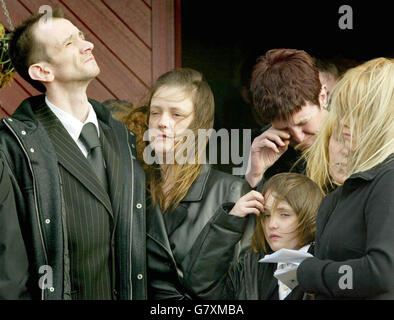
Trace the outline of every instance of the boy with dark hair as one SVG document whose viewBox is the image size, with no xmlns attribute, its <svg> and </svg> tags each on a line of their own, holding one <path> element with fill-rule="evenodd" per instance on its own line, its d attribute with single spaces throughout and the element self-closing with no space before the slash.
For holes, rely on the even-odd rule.
<svg viewBox="0 0 394 320">
<path fill-rule="evenodd" d="M 289 171 L 301 155 L 293 148 L 298 145 L 302 148 L 306 148 L 312 145 L 326 115 L 327 89 L 319 80 L 319 73 L 311 57 L 305 51 L 292 49 L 272 49 L 260 58 L 254 68 L 251 84 L 254 106 L 261 119 L 271 123 L 267 128 L 263 128 L 264 132 L 253 140 L 246 179 L 253 188 L 264 178 L 266 179 L 277 173 Z M 304 171 L 301 165 L 295 170 L 299 172 Z"/>
</svg>

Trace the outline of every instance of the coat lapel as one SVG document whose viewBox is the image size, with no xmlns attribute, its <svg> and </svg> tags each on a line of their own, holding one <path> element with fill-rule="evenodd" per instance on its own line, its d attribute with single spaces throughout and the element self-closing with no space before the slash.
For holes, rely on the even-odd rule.
<svg viewBox="0 0 394 320">
<path fill-rule="evenodd" d="M 109 196 L 108 194 L 101 185 L 97 177 L 89 163 L 82 153 L 79 148 L 58 119 L 44 103 L 35 110 L 35 114 L 42 124 L 50 137 L 58 157 L 58 161 L 64 168 L 84 185 L 105 207 L 112 216 L 112 208 Z"/>
<path fill-rule="evenodd" d="M 209 175 L 211 168 L 209 165 L 203 165 L 200 173 L 197 178 L 193 183 L 188 191 L 187 195 L 185 197 L 182 201 L 183 202 L 190 202 L 201 201 Z"/>
<path fill-rule="evenodd" d="M 147 235 L 153 240 L 164 248 L 168 255 L 174 262 L 175 266 L 176 264 L 175 259 L 173 255 L 169 241 L 165 224 L 162 212 L 159 205 L 157 203 L 156 206 L 148 210 L 147 213 L 150 216 L 146 219 L 147 223 Z M 148 203 L 146 207 L 151 207 Z"/>
<path fill-rule="evenodd" d="M 184 199 L 180 203 L 174 210 L 170 212 L 166 212 L 164 215 L 165 224 L 167 228 L 168 235 L 170 238 L 173 233 L 184 221 L 188 214 L 188 210 L 190 202 L 201 201 L 209 175 L 211 169 L 209 165 L 204 165 L 198 177 L 193 183 Z"/>
<path fill-rule="evenodd" d="M 188 212 L 188 202 L 199 201 L 203 198 L 203 194 L 210 170 L 209 166 L 205 165 L 201 171 L 201 173 L 192 185 L 185 197 L 173 212 L 166 212 L 164 215 L 170 215 L 174 214 L 177 216 L 172 216 L 171 224 L 166 227 L 165 218 L 158 204 L 152 208 L 147 202 L 147 208 L 151 208 L 146 213 L 150 215 L 147 219 L 147 235 L 153 240 L 164 248 L 171 259 L 176 263 L 171 247 L 169 239 L 169 233 L 167 229 L 172 233 L 180 226 L 187 216 Z M 178 277 L 183 278 L 181 270 L 177 268 Z"/>
<path fill-rule="evenodd" d="M 168 237 L 162 212 L 158 203 L 154 207 L 148 210 L 148 214 L 151 216 L 147 220 L 147 234 L 159 244 L 166 249 L 170 256 L 172 256 L 171 248 Z"/>
<path fill-rule="evenodd" d="M 188 212 L 188 205 L 185 203 L 180 203 L 175 210 L 173 210 L 169 212 L 164 213 L 164 218 L 165 224 L 167 231 L 168 237 L 170 238 L 174 231 L 180 226 L 187 216 Z"/>
</svg>

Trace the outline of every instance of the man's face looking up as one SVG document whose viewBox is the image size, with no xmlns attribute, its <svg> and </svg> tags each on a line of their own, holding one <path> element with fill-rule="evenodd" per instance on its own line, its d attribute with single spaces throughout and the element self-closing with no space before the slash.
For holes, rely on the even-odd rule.
<svg viewBox="0 0 394 320">
<path fill-rule="evenodd" d="M 86 40 L 83 33 L 67 19 L 59 18 L 54 18 L 45 23 L 38 23 L 34 30 L 34 35 L 37 41 L 45 47 L 49 60 L 45 62 L 46 66 L 52 70 L 55 81 L 62 82 L 85 81 L 91 80 L 99 74 L 100 70 L 96 62 L 92 53 L 94 46 L 92 43 Z"/>
</svg>

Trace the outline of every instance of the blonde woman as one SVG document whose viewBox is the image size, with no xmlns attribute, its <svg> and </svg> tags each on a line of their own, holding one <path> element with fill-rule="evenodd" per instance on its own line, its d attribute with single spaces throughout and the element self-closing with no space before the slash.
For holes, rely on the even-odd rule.
<svg viewBox="0 0 394 320">
<path fill-rule="evenodd" d="M 345 179 L 344 183 L 324 199 L 317 215 L 315 257 L 304 260 L 297 270 L 298 281 L 304 291 L 315 294 L 316 299 L 394 299 L 394 126 L 394 60 L 379 58 L 370 61 L 348 71 L 334 89 L 331 104 L 331 110 L 334 123 L 333 133 L 348 149 Z"/>
<path fill-rule="evenodd" d="M 191 271 L 202 247 L 207 248 L 214 233 L 208 233 L 213 220 L 228 231 L 222 239 L 223 245 L 244 233 L 244 239 L 232 250 L 222 254 L 220 246 L 211 248 L 223 264 L 229 264 L 240 254 L 242 246 L 248 246 L 248 236 L 246 230 L 250 230 L 249 239 L 253 231 L 254 219 L 236 217 L 229 214 L 230 208 L 239 198 L 249 190 L 248 184 L 241 179 L 215 170 L 208 165 L 199 163 L 206 148 L 207 138 L 198 140 L 198 130 L 212 128 L 214 116 L 214 99 L 211 89 L 200 73 L 191 69 L 177 69 L 161 75 L 152 88 L 148 106 L 135 109 L 126 120 L 130 128 L 139 135 L 137 145 L 147 176 L 149 192 L 150 209 L 147 213 L 148 299 L 190 299 L 197 298 L 204 288 L 204 281 L 200 282 L 197 287 L 191 288 L 187 277 L 195 273 Z M 144 136 L 149 142 L 147 148 L 142 140 L 144 128 L 140 126 L 144 113 L 148 111 L 147 127 L 150 132 Z M 207 263 L 198 273 L 210 273 L 210 265 Z"/>
<path fill-rule="evenodd" d="M 338 186 L 343 184 L 346 177 L 346 172 L 347 160 L 349 152 L 349 148 L 335 132 L 334 134 L 335 120 L 335 115 L 332 111 L 327 117 L 320 132 L 319 133 L 314 144 L 308 149 L 304 153 L 301 161 L 305 160 L 306 166 L 306 175 L 316 183 L 324 194 L 327 194 L 332 191 Z"/>
</svg>

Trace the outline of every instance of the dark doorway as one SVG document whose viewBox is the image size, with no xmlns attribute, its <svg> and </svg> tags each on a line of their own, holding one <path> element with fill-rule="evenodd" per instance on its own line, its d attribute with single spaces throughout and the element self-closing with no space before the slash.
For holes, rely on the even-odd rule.
<svg viewBox="0 0 394 320">
<path fill-rule="evenodd" d="M 276 1 L 213 1 L 181 1 L 182 51 L 182 66 L 194 68 L 204 74 L 214 91 L 216 106 L 215 129 L 224 128 L 232 128 L 259 127 L 258 123 L 252 119 L 251 105 L 245 102 L 243 87 L 247 86 L 251 71 L 257 57 L 274 48 L 292 48 L 304 50 L 315 57 L 339 62 L 344 69 L 358 63 L 380 56 L 394 57 L 394 45 L 392 41 L 392 11 L 388 4 L 378 1 L 352 4 L 348 1 L 324 1 L 316 2 L 294 1 L 290 2 Z M 341 30 L 338 24 L 341 15 L 338 9 L 343 5 L 350 5 L 353 11 L 353 30 Z"/>
</svg>

